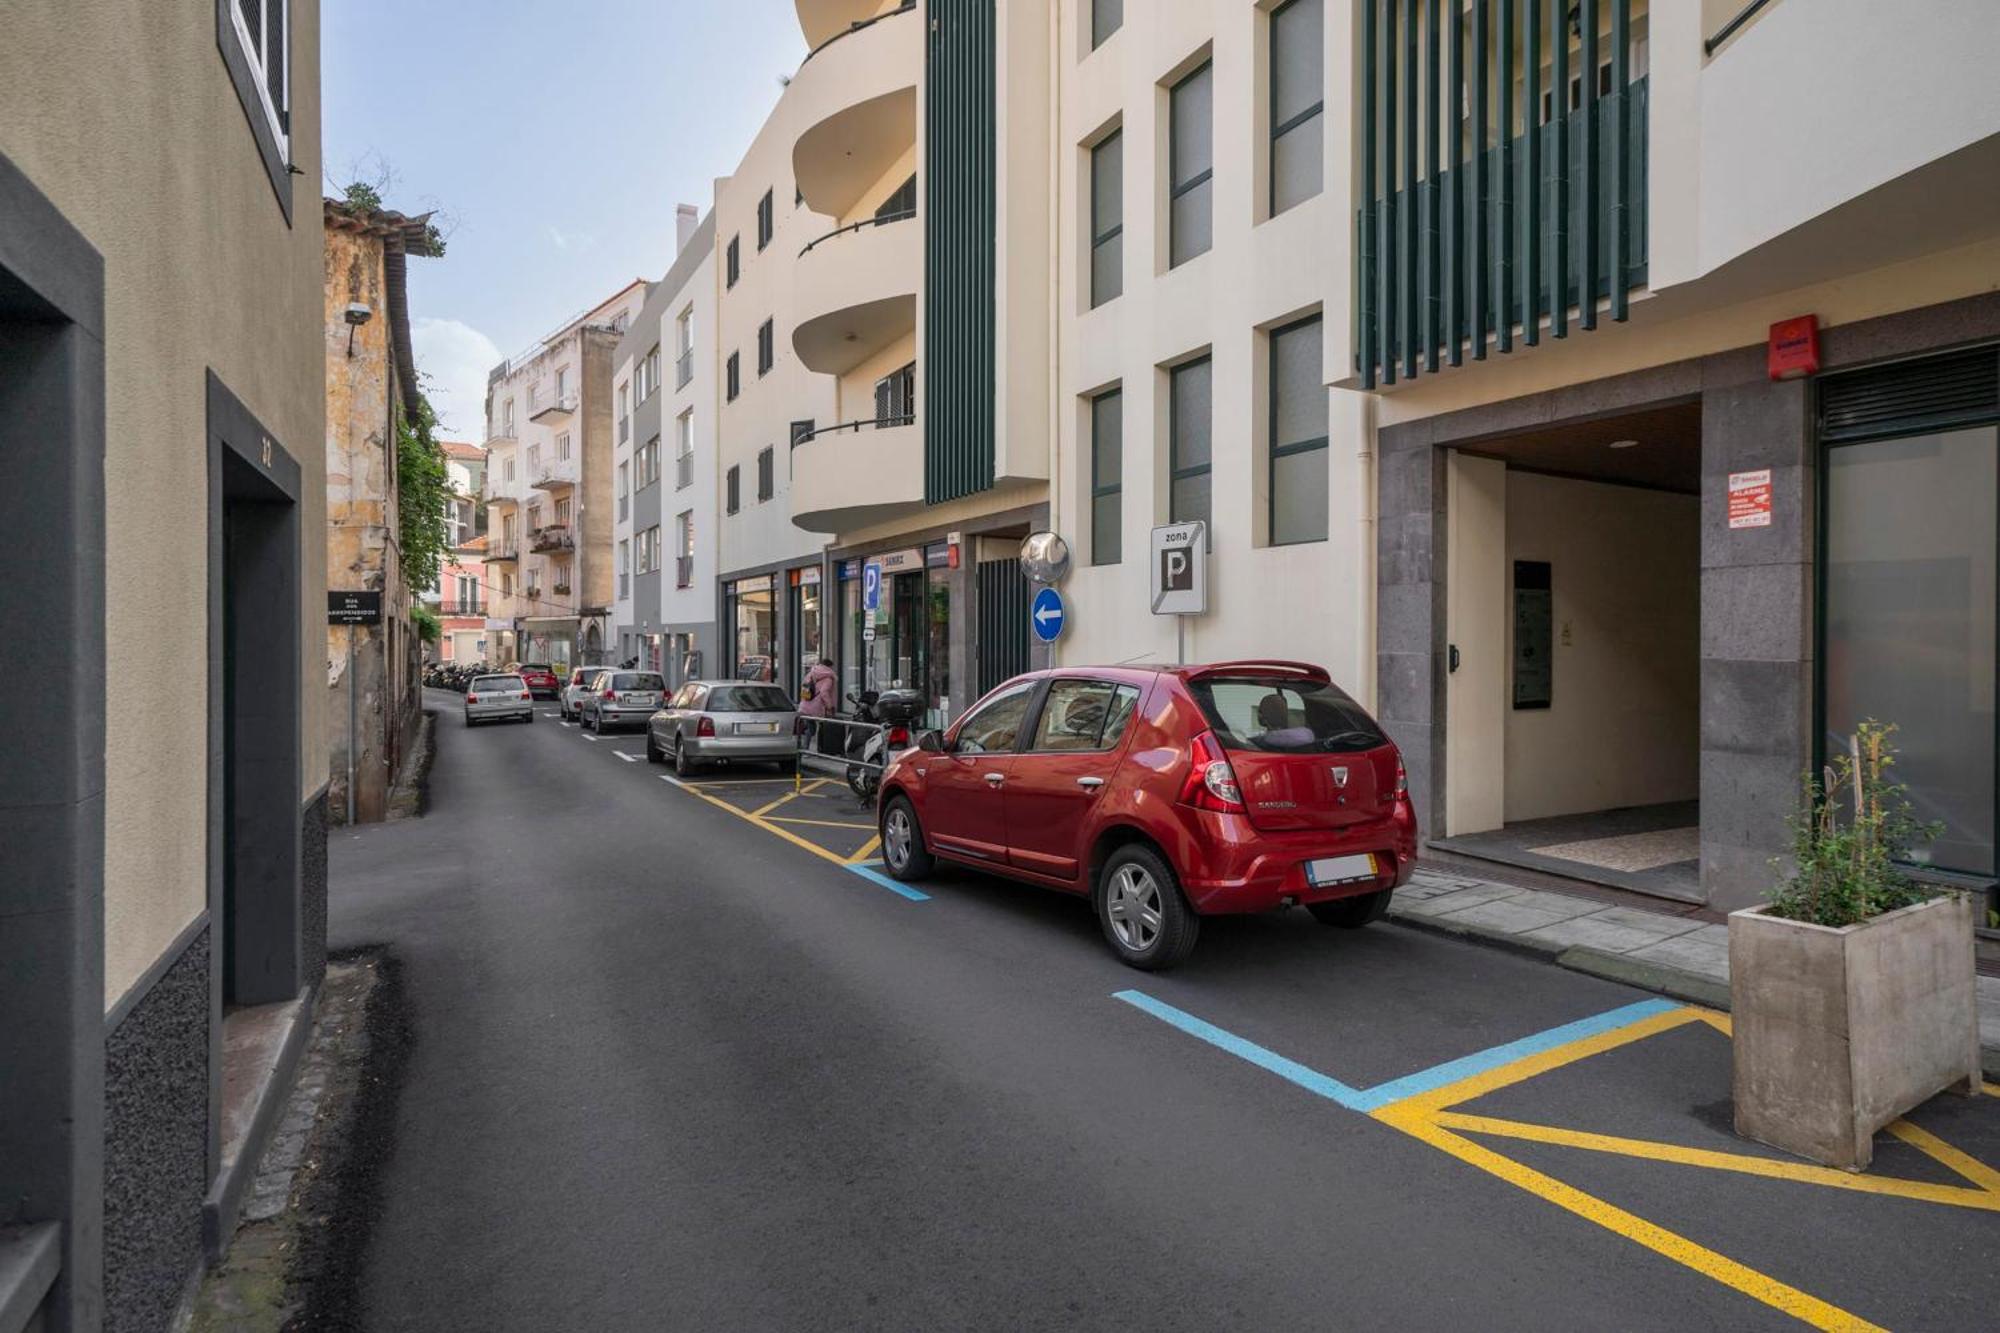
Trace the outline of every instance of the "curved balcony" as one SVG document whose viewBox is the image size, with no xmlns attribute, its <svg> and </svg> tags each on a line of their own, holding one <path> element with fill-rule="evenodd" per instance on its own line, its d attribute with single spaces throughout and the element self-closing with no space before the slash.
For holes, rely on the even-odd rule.
<svg viewBox="0 0 2000 1333">
<path fill-rule="evenodd" d="M 912 416 L 850 423 L 825 428 L 801 439 L 792 455 L 792 520 L 795 526 L 810 532 L 836 533 L 891 519 L 925 504 L 923 432 Z"/>
<path fill-rule="evenodd" d="M 846 32 L 856 24 L 867 21 L 880 9 L 881 0 L 796 0 L 796 8 L 801 29 L 810 48 L 816 48 Z"/>
<path fill-rule="evenodd" d="M 797 72 L 786 93 L 796 123 L 805 127 L 794 145 L 794 176 L 808 206 L 816 213 L 837 218 L 851 215 L 866 191 L 885 176 L 916 144 L 917 84 L 924 68 L 923 29 L 919 10 L 913 4 L 838 35 L 815 50 Z"/>
<path fill-rule="evenodd" d="M 798 320 L 793 329 L 794 348 L 803 364 L 816 373 L 841 375 L 916 330 L 917 287 L 922 267 L 922 233 L 913 225 L 914 213 L 878 221 L 872 220 L 840 229 L 808 245 L 799 257 L 795 281 Z"/>
</svg>

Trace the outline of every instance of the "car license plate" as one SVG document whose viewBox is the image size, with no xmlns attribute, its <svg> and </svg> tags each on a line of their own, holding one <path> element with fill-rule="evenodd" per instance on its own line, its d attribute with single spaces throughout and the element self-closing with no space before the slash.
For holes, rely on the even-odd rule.
<svg viewBox="0 0 2000 1333">
<path fill-rule="evenodd" d="M 737 734 L 775 734 L 778 730 L 778 725 L 774 723 L 739 723 L 736 728 Z"/>
<path fill-rule="evenodd" d="M 1376 861 L 1373 854 L 1360 854 L 1338 857 L 1317 859 L 1305 863 L 1305 875 L 1310 886 L 1325 887 L 1354 883 L 1375 878 L 1377 874 Z"/>
</svg>

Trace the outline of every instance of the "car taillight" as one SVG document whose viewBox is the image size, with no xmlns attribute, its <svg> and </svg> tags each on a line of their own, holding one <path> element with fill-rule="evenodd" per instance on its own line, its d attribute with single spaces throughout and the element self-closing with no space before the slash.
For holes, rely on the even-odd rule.
<svg viewBox="0 0 2000 1333">
<path fill-rule="evenodd" d="M 466 703 L 474 703 L 478 702 L 478 697 L 476 693 L 471 693 L 469 692 L 466 697 Z"/>
<path fill-rule="evenodd" d="M 1398 755 L 1396 767 L 1395 796 L 1399 799 L 1406 799 L 1409 791 L 1407 773 L 1404 763 Z"/>
<path fill-rule="evenodd" d="M 617 698 L 616 692 L 612 690 L 607 689 L 601 697 L 606 701 L 611 701 L 615 702 Z"/>
<path fill-rule="evenodd" d="M 714 724 L 711 718 L 703 716 L 698 719 L 697 732 L 697 738 L 713 738 L 716 734 Z"/>
<path fill-rule="evenodd" d="M 892 747 L 907 747 L 910 739 L 910 733 L 907 727 L 897 726 L 890 728 L 887 733 L 887 744 Z"/>
<path fill-rule="evenodd" d="M 1190 768 L 1179 797 L 1181 803 L 1212 811 L 1241 813 L 1245 810 L 1236 776 L 1219 742 L 1211 732 L 1204 732 L 1196 737 L 1191 747 Z"/>
</svg>

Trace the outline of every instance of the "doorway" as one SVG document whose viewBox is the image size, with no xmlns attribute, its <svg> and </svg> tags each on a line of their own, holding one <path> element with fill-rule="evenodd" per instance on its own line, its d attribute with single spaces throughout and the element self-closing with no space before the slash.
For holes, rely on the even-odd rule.
<svg viewBox="0 0 2000 1333">
<path fill-rule="evenodd" d="M 1442 837 L 1432 841 L 1445 850 L 1680 900 L 1699 901 L 1700 651 L 1700 407 L 1690 402 L 1471 443 L 1452 451 L 1446 460 L 1447 530 L 1445 799 Z"/>
</svg>

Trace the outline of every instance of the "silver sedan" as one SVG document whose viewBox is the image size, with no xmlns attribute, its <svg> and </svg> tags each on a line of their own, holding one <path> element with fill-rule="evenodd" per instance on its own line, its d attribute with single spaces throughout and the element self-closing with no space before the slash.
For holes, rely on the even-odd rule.
<svg viewBox="0 0 2000 1333">
<path fill-rule="evenodd" d="M 518 674 L 477 675 L 468 685 L 464 709 L 465 725 L 469 726 L 480 721 L 516 719 L 532 723 L 534 719 L 532 698 L 526 681 Z"/>
<path fill-rule="evenodd" d="M 647 759 L 657 764 L 672 758 L 676 773 L 684 777 L 709 764 L 747 762 L 773 763 L 787 769 L 797 760 L 796 707 L 785 691 L 774 685 L 740 681 L 696 681 L 685 684 L 661 710 L 652 715 L 647 724 Z"/>
</svg>

